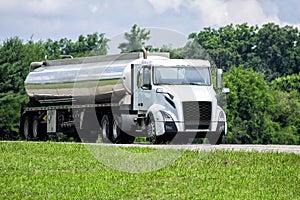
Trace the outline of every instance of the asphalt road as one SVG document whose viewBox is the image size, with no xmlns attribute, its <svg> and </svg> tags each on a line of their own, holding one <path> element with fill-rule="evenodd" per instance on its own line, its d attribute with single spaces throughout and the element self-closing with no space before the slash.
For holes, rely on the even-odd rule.
<svg viewBox="0 0 300 200">
<path fill-rule="evenodd" d="M 175 149 L 182 150 L 203 151 L 228 150 L 231 151 L 246 151 L 250 152 L 254 151 L 259 152 L 271 152 L 288 153 L 292 153 L 300 155 L 300 145 L 233 145 L 223 144 L 219 145 L 199 144 L 175 145 L 167 144 L 169 145 L 154 145 L 147 143 L 124 144 L 113 144 L 96 143 L 86 144 L 88 145 L 100 145 L 107 146 L 128 147 L 153 148 L 164 149 Z M 29 142 L 27 141 L 0 141 L 0 143 L 3 142 Z M 63 144 L 84 144 L 82 143 L 60 143 Z M 37 143 L 44 143 L 42 142 L 34 142 Z"/>
<path fill-rule="evenodd" d="M 132 147 L 151 148 L 172 149 L 186 150 L 199 151 L 209 151 L 220 150 L 241 151 L 247 151 L 252 152 L 250 151 L 263 152 L 271 152 L 288 153 L 292 153 L 299 154 L 300 156 L 300 145 L 215 145 L 201 144 L 179 145 L 162 145 L 140 144 L 106 144 L 96 143 L 99 145 L 113 145 L 123 147 Z"/>
</svg>

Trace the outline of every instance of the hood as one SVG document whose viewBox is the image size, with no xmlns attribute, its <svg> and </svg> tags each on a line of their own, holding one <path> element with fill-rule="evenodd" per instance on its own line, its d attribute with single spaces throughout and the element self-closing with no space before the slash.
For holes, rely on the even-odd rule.
<svg viewBox="0 0 300 200">
<path fill-rule="evenodd" d="M 211 92 L 212 90 L 211 86 L 204 86 L 184 85 L 176 85 L 172 86 L 170 85 L 166 85 L 168 86 L 163 86 L 164 89 L 174 96 L 180 99 L 180 101 L 184 102 L 185 101 L 212 101 L 212 96 L 213 96 Z"/>
</svg>

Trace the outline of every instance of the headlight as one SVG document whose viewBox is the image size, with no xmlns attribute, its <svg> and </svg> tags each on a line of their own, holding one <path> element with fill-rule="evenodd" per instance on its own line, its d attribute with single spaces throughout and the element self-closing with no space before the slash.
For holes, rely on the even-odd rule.
<svg viewBox="0 0 300 200">
<path fill-rule="evenodd" d="M 225 121 L 225 114 L 222 110 L 219 114 L 219 122 L 221 120 Z"/>
</svg>

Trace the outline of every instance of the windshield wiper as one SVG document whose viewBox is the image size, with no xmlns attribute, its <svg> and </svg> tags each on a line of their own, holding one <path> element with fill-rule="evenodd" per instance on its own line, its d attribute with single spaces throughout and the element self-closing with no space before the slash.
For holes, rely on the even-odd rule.
<svg viewBox="0 0 300 200">
<path fill-rule="evenodd" d="M 200 86 L 207 85 L 204 83 L 200 83 L 192 82 L 188 84 L 192 85 L 196 85 Z"/>
<path fill-rule="evenodd" d="M 169 83 L 153 83 L 156 85 L 173 85 L 175 84 Z"/>
</svg>

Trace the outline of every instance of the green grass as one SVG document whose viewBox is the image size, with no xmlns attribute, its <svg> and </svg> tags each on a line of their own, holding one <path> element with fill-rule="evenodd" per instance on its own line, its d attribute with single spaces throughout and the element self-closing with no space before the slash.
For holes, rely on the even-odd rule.
<svg viewBox="0 0 300 200">
<path fill-rule="evenodd" d="M 135 173 L 121 172 L 110 168 L 100 163 L 84 145 L 72 144 L 12 142 L 0 142 L 0 199 L 300 199 L 300 156 L 295 154 L 218 151 L 208 153 L 200 152 L 185 151 L 181 157 L 166 167 L 159 170 L 145 173 Z M 149 149 L 135 148 L 121 148 L 122 150 L 141 155 L 154 151 Z M 113 147 L 93 146 L 92 149 L 105 151 Z M 171 150 L 163 150 L 168 151 L 172 154 Z"/>
</svg>

